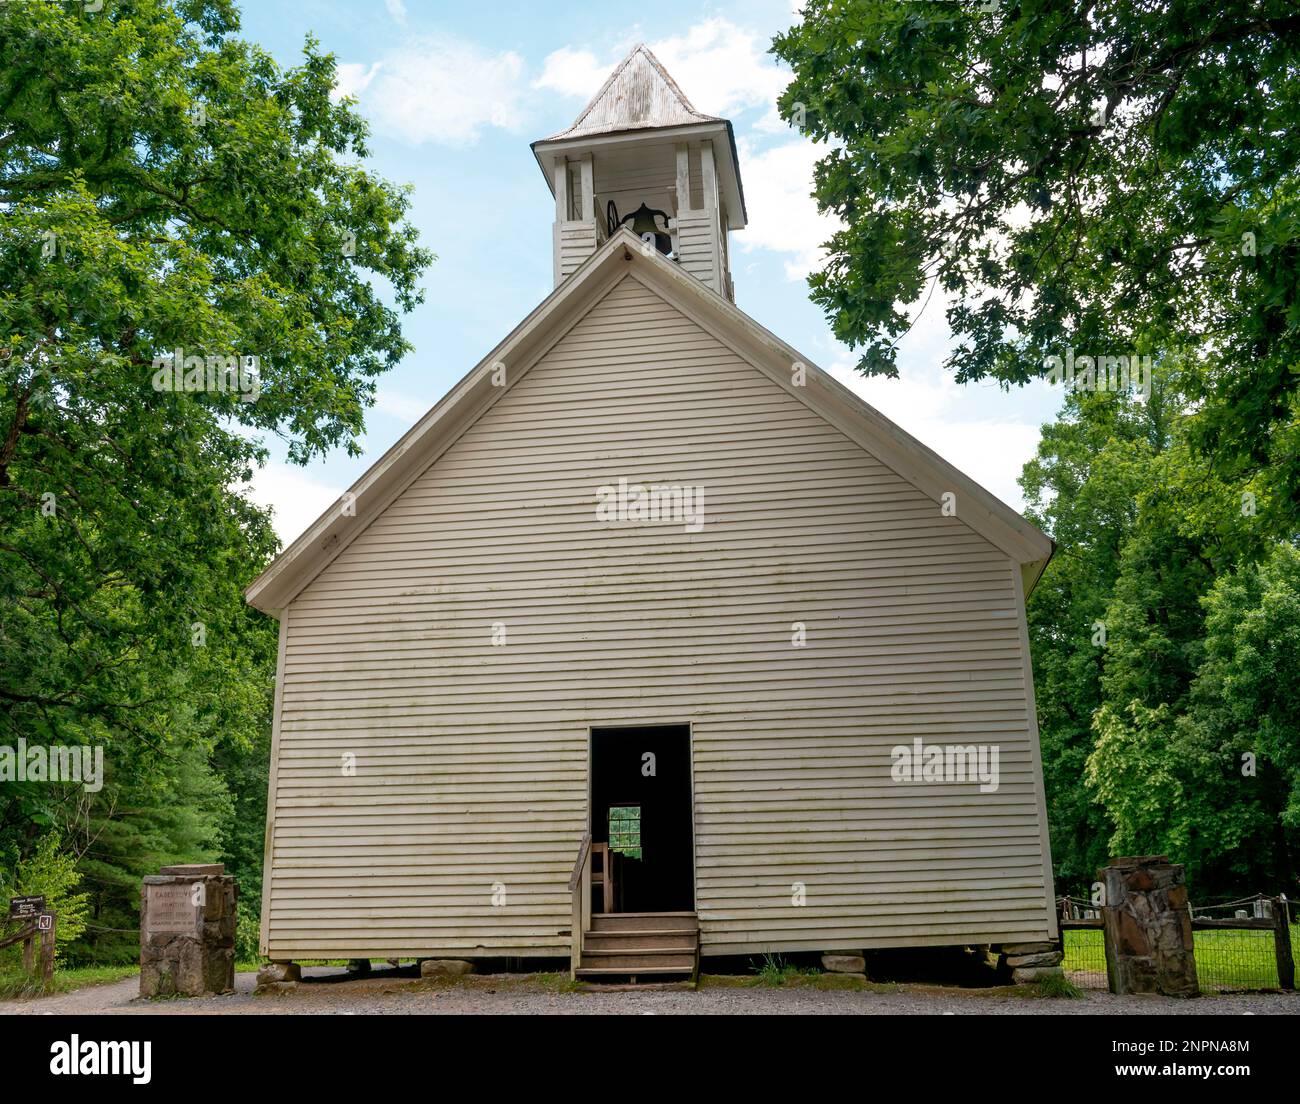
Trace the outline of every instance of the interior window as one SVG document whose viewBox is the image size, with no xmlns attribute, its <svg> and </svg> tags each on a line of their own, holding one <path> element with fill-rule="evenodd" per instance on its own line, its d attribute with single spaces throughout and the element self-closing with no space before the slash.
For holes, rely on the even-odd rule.
<svg viewBox="0 0 1300 1104">
<path fill-rule="evenodd" d="M 608 821 L 608 845 L 611 851 L 617 851 L 630 858 L 641 859 L 641 806 L 617 806 L 609 808 Z"/>
</svg>

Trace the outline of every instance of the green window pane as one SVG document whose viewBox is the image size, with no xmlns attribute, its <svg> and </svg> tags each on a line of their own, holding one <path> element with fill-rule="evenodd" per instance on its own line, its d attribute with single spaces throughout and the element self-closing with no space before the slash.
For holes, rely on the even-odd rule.
<svg viewBox="0 0 1300 1104">
<path fill-rule="evenodd" d="M 608 837 L 610 849 L 631 858 L 640 859 L 642 855 L 641 846 L 641 810 L 639 806 L 619 806 L 610 808 L 608 816 Z"/>
</svg>

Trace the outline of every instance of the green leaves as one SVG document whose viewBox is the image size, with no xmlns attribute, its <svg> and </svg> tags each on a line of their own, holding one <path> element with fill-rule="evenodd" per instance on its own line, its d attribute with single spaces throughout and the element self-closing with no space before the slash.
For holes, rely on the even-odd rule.
<svg viewBox="0 0 1300 1104">
<path fill-rule="evenodd" d="M 82 880 L 73 857 L 61 849 L 62 840 L 56 831 L 45 835 L 27 859 L 16 864 L 12 871 L 0 870 L 0 898 L 7 900 L 14 896 L 44 896 L 47 910 L 55 912 L 58 918 L 55 934 L 56 942 L 56 956 L 62 958 L 66 945 L 76 940 L 85 931 L 89 910 L 89 897 L 85 892 L 77 892 Z M 21 946 L 16 944 L 0 952 L 0 962 L 15 970 L 21 963 Z"/>
<path fill-rule="evenodd" d="M 1278 544 L 1261 564 L 1221 576 L 1204 597 L 1205 633 L 1193 651 L 1201 658 L 1180 709 L 1165 703 L 1150 709 L 1134 696 L 1123 709 L 1106 704 L 1094 719 L 1098 742 L 1088 761 L 1087 777 L 1113 824 L 1112 851 L 1171 853 L 1187 864 L 1202 887 L 1295 884 L 1294 847 L 1300 823 L 1300 713 L 1292 686 L 1300 657 L 1300 554 L 1290 545 Z"/>
<path fill-rule="evenodd" d="M 1300 577 L 1294 540 L 1278 539 L 1266 513 L 1253 513 L 1250 488 L 1225 480 L 1188 445 L 1196 414 L 1186 394 L 1187 369 L 1174 358 L 1156 367 L 1150 399 L 1141 403 L 1118 394 L 1070 392 L 1061 419 L 1044 427 L 1040 447 L 1021 479 L 1034 519 L 1054 535 L 1059 547 L 1030 600 L 1028 612 L 1054 857 L 1060 879 L 1067 887 L 1085 885 L 1110 853 L 1166 853 L 1187 864 L 1198 893 L 1295 886 L 1297 831 L 1291 810 L 1300 808 L 1300 720 L 1289 688 L 1300 665 Z"/>
<path fill-rule="evenodd" d="M 1112 392 L 1071 392 L 1022 477 L 1032 516 L 1059 544 L 1028 608 L 1053 844 L 1059 874 L 1067 884 L 1087 884 L 1109 848 L 1175 852 L 1208 887 L 1250 874 L 1294 885 L 1296 836 L 1275 837 L 1281 817 L 1294 828 L 1296 717 L 1271 694 L 1264 672 L 1291 664 L 1289 625 L 1246 643 L 1221 611 L 1256 568 L 1290 554 L 1300 536 L 1300 135 L 1300 17 L 1290 0 L 1004 0 L 993 9 L 941 0 L 809 1 L 801 24 L 775 39 L 773 50 L 795 73 L 779 104 L 786 119 L 804 104 L 806 133 L 829 147 L 815 174 L 815 197 L 844 222 L 809 288 L 865 374 L 896 375 L 895 349 L 912 311 L 936 282 L 948 290 L 954 346 L 945 365 L 960 383 L 989 377 L 1015 385 L 1045 374 L 1048 357 L 1151 355 L 1157 386 L 1146 403 Z M 1244 787 L 1233 758 L 1251 714 L 1288 735 L 1266 744 L 1274 782 Z M 1275 568 L 1279 617 L 1292 608 L 1291 576 Z M 1231 685 L 1246 704 L 1240 717 L 1215 704 Z M 1255 625 L 1264 614 L 1244 599 L 1232 609 Z"/>
<path fill-rule="evenodd" d="M 794 80 L 779 101 L 784 116 L 804 103 L 807 133 L 834 146 L 816 176 L 816 199 L 847 224 L 831 241 L 826 269 L 810 278 L 813 299 L 825 309 L 837 337 L 860 350 L 859 371 L 893 376 L 896 340 L 932 280 L 955 294 L 948 318 L 958 344 L 946 364 L 960 382 L 992 376 L 1016 384 L 1042 374 L 1044 357 L 1070 347 L 1095 354 L 1125 351 L 1142 334 L 1156 353 L 1184 350 L 1199 379 L 1188 384 L 1204 411 L 1195 446 L 1226 464 L 1262 469 L 1277 491 L 1271 499 L 1294 525 L 1300 496 L 1294 433 L 1300 309 L 1296 190 L 1300 135 L 1292 124 L 1300 105 L 1300 18 L 1290 0 L 1194 0 L 1157 4 L 1128 0 L 1004 0 L 994 11 L 937 0 L 887 0 L 853 5 L 815 0 L 803 6 L 803 23 L 775 39 L 773 51 L 794 69 Z M 1242 233 L 1259 240 L 1253 256 L 1241 252 Z M 946 262 L 939 251 L 953 242 L 956 252 Z"/>
<path fill-rule="evenodd" d="M 420 303 L 419 275 L 431 260 L 406 219 L 410 194 L 364 169 L 366 125 L 348 102 L 333 102 L 334 60 L 309 39 L 300 65 L 284 71 L 263 51 L 236 38 L 238 14 L 230 0 L 121 0 L 92 15 L 65 4 L 0 4 L 0 742 L 103 743 L 111 784 L 88 814 L 76 793 L 36 784 L 0 793 L 0 855 L 27 853 L 43 824 L 61 823 L 72 840 L 90 815 L 113 820 L 114 847 L 130 835 L 111 803 L 128 794 L 136 810 L 164 802 L 155 789 L 207 794 L 188 824 L 160 815 L 151 855 L 213 847 L 228 803 L 206 764 L 261 745 L 268 721 L 275 651 L 275 625 L 243 604 L 242 591 L 277 548 L 269 520 L 238 490 L 266 455 L 258 434 L 275 433 L 301 463 L 338 445 L 355 451 L 376 378 L 408 352 L 399 317 Z M 156 390 L 153 377 L 176 349 L 195 362 L 202 390 Z M 258 359 L 258 392 L 210 385 L 231 357 Z"/>
</svg>

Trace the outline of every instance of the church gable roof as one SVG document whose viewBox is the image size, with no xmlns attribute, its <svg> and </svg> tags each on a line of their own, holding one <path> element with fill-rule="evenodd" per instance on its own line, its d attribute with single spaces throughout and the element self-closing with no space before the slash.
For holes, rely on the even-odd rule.
<svg viewBox="0 0 1300 1104">
<path fill-rule="evenodd" d="M 348 492 L 284 550 L 244 592 L 249 603 L 271 613 L 284 608 L 345 548 L 538 361 L 619 282 L 629 277 L 639 280 L 935 502 L 942 502 L 946 493 L 956 496 L 958 519 L 1020 565 L 1028 592 L 1052 553 L 1053 542 L 1022 517 L 716 293 L 654 250 L 643 252 L 640 241 L 625 228 L 617 232 L 560 285 L 358 480 Z M 793 367 L 802 363 L 802 385 L 795 384 Z"/>
</svg>

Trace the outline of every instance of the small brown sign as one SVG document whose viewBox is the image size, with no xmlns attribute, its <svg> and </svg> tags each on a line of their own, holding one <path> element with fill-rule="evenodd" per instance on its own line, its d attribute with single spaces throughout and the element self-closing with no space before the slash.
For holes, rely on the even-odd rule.
<svg viewBox="0 0 1300 1104">
<path fill-rule="evenodd" d="M 192 887 L 188 884 L 177 883 L 164 885 L 145 885 L 146 934 L 171 933 L 195 933 L 197 928 L 197 911 L 192 899 Z"/>
<path fill-rule="evenodd" d="M 44 932 L 53 930 L 54 915 L 50 913 L 40 913 L 37 918 L 37 930 Z"/>
<path fill-rule="evenodd" d="M 9 919 L 30 919 L 40 914 L 45 908 L 45 898 L 42 894 L 35 896 L 23 896 L 12 898 L 9 903 Z"/>
</svg>

